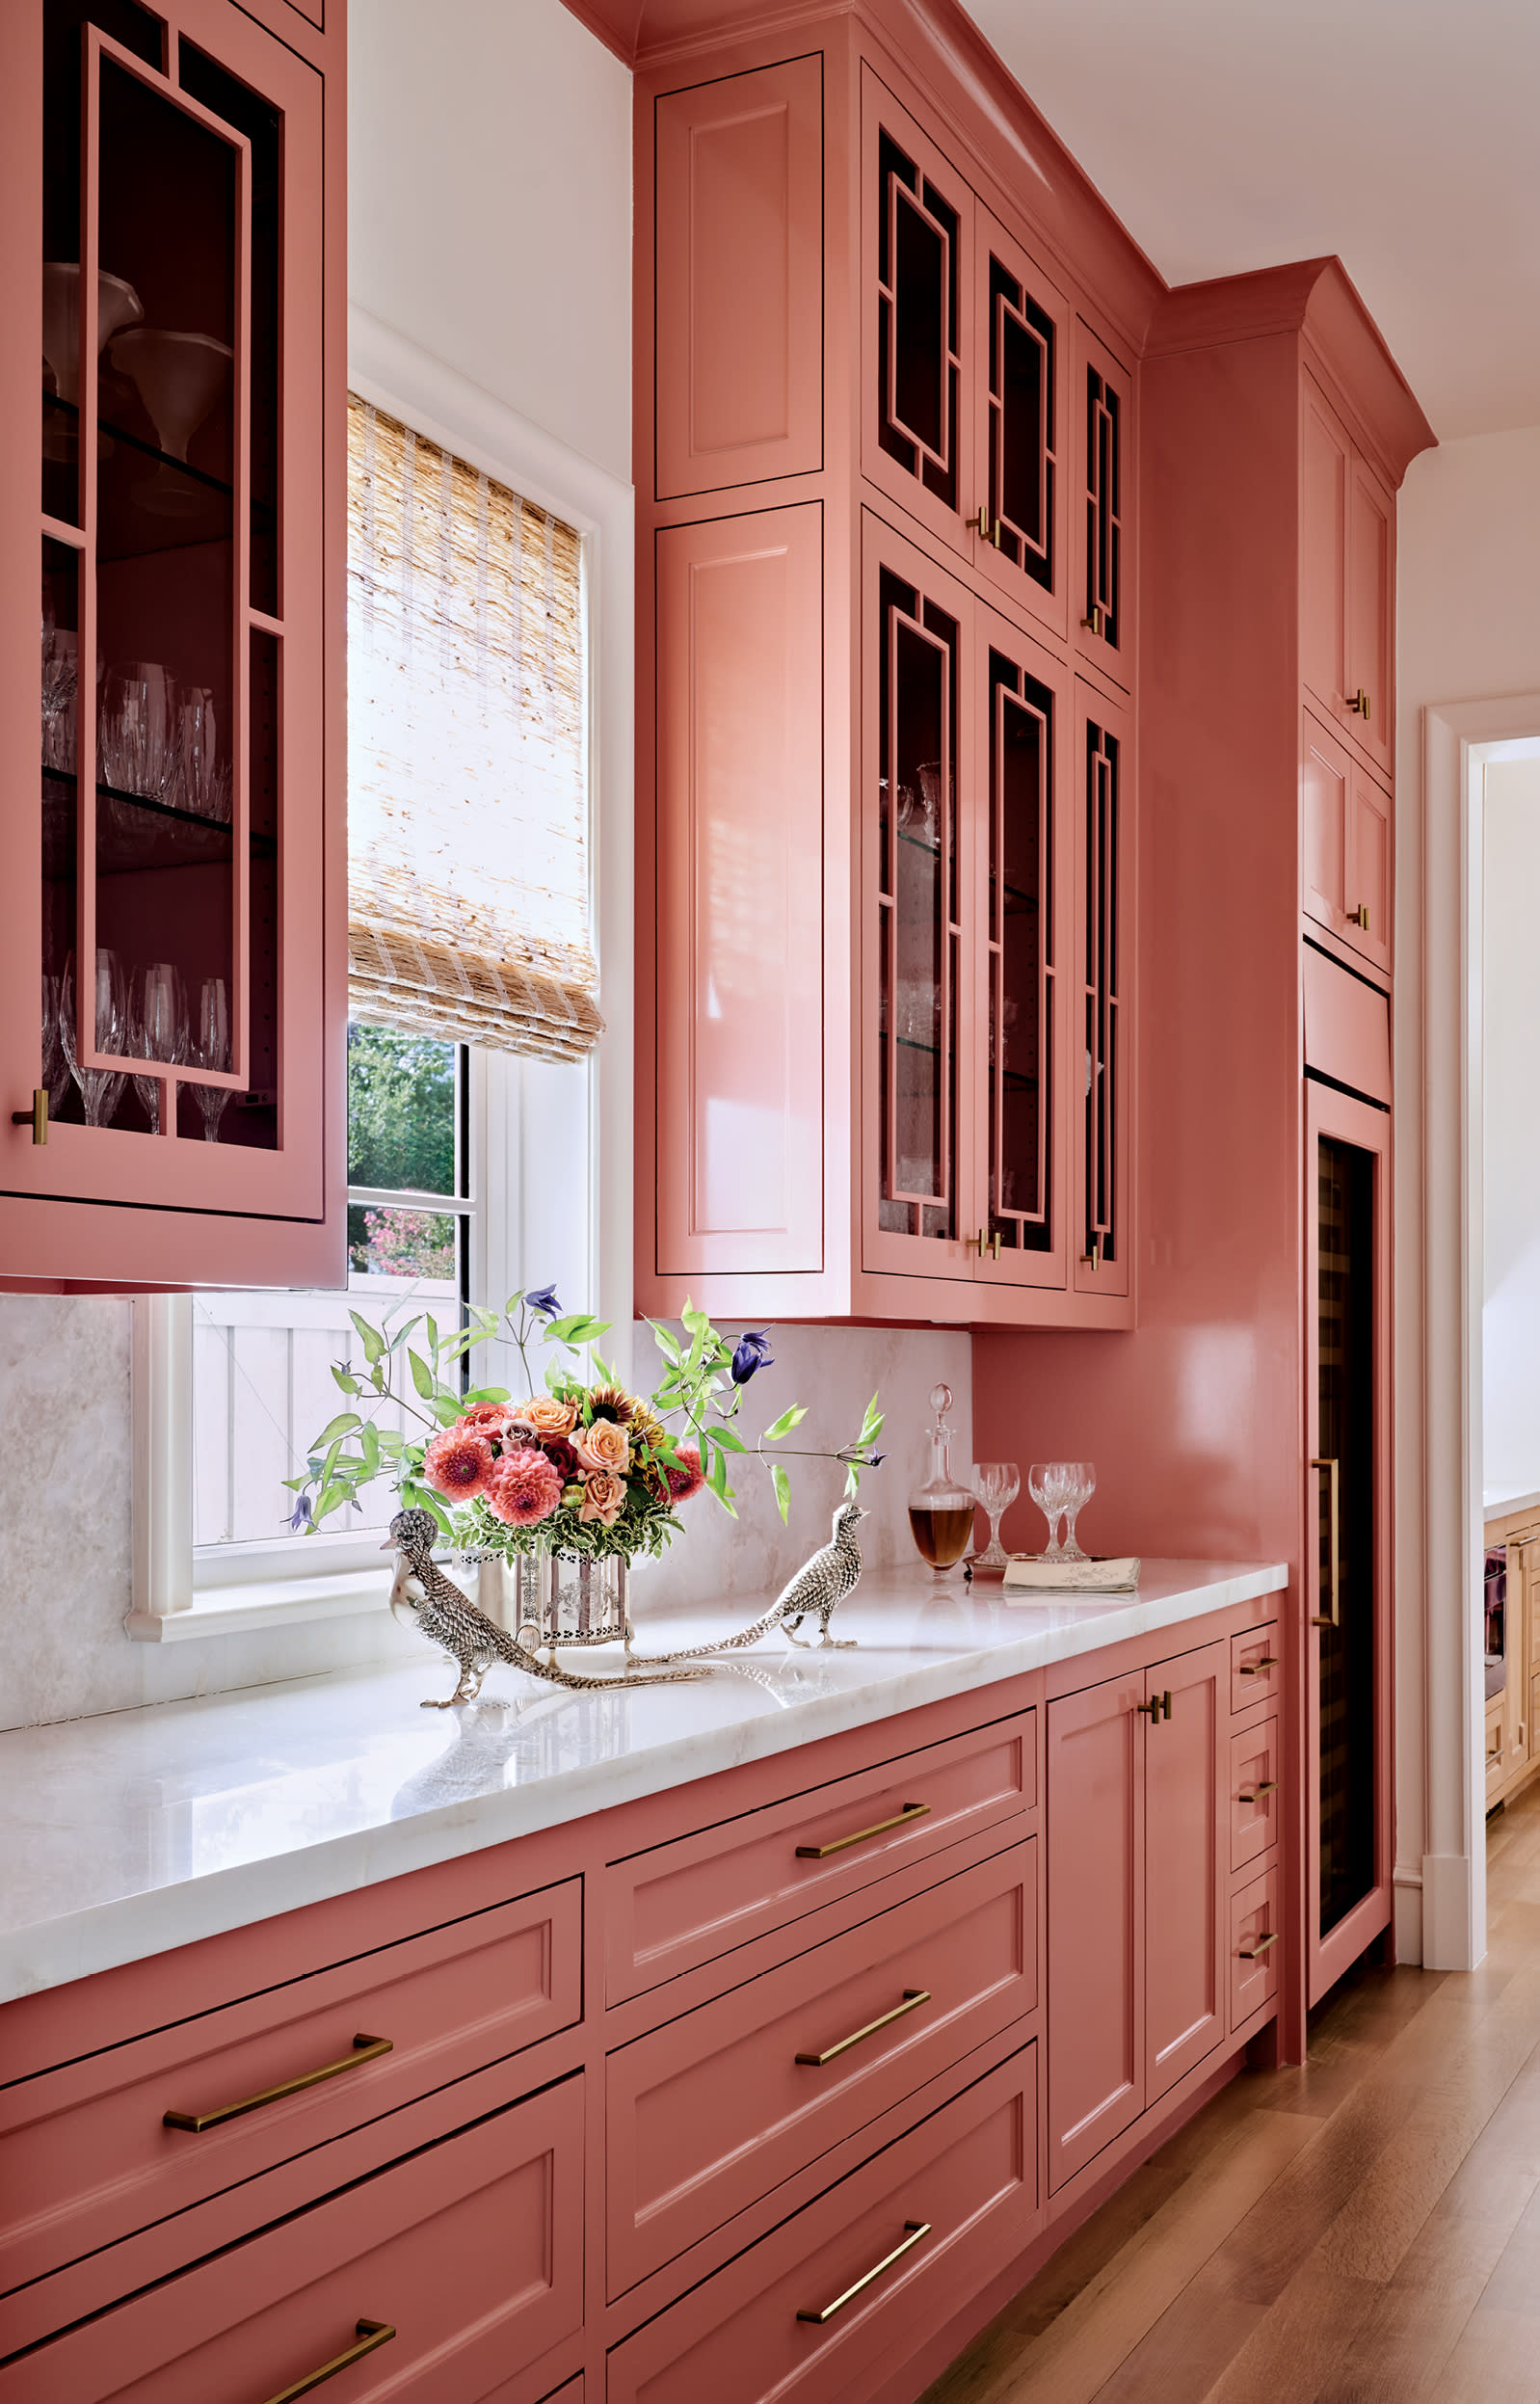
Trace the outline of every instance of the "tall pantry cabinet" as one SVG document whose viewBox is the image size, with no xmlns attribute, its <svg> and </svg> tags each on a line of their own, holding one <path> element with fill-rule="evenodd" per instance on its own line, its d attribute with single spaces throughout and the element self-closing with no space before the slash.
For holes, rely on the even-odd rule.
<svg viewBox="0 0 1540 2404">
<path fill-rule="evenodd" d="M 342 662 L 345 394 L 341 0 L 16 0 L 0 14 L 0 300 L 8 332 L 0 376 L 0 804 L 12 911 L 0 972 L 0 1280 L 13 1286 L 339 1283 L 343 1272 L 342 1020 L 345 1012 Z"/>
<path fill-rule="evenodd" d="M 987 164 L 987 143 L 939 105 L 957 65 L 891 50 L 865 20 L 844 13 L 783 38 L 727 43 L 637 73 L 637 476 L 639 488 L 638 1302 L 676 1312 L 687 1295 L 720 1313 L 1096 1327 L 1132 1324 L 1132 1186 L 1136 334 L 1155 288 L 1148 269 L 1053 145 L 1054 232 L 1029 224 Z M 1122 307 L 1092 301 L 1072 264 L 1077 239 Z"/>
</svg>

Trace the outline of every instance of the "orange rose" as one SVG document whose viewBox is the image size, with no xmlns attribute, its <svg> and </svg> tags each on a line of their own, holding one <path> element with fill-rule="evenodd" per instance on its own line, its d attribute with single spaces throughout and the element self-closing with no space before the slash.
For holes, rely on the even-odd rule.
<svg viewBox="0 0 1540 2404">
<path fill-rule="evenodd" d="M 509 1416 L 522 1426 L 529 1427 L 540 1439 L 569 1436 L 576 1421 L 576 1405 L 547 1393 L 537 1396 L 511 1410 Z"/>
<path fill-rule="evenodd" d="M 600 1470 L 592 1470 L 586 1479 L 579 1516 L 581 1522 L 597 1521 L 606 1528 L 613 1527 L 625 1501 L 626 1489 L 623 1479 Z"/>
<path fill-rule="evenodd" d="M 574 1429 L 571 1438 L 580 1462 L 589 1471 L 608 1473 L 616 1479 L 624 1473 L 628 1463 L 630 1448 L 627 1432 L 615 1422 L 607 1419 L 596 1421 L 587 1429 Z"/>
</svg>

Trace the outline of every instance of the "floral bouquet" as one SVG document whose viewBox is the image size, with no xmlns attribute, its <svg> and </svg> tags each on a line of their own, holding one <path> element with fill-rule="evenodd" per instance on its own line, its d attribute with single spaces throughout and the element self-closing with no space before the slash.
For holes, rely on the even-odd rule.
<svg viewBox="0 0 1540 2404">
<path fill-rule="evenodd" d="M 841 1461 L 853 1494 L 862 1469 L 876 1466 L 883 1418 L 873 1395 L 855 1441 L 830 1454 L 784 1446 L 807 1413 L 794 1403 L 751 1447 L 732 1427 L 748 1381 L 773 1362 L 765 1330 L 749 1330 L 731 1345 L 688 1302 L 682 1316 L 684 1341 L 651 1322 L 664 1371 L 651 1397 L 629 1393 L 595 1348 L 608 1328 L 586 1315 L 562 1315 L 552 1287 L 513 1295 L 502 1312 L 471 1310 L 468 1324 L 446 1339 L 431 1317 L 418 1316 L 392 1331 L 350 1313 L 363 1350 L 363 1371 L 332 1366 L 338 1388 L 362 1407 L 343 1411 L 320 1432 L 304 1476 L 285 1482 L 298 1498 L 290 1524 L 311 1531 L 380 1477 L 394 1481 L 404 1508 L 425 1507 L 457 1552 L 477 1555 L 558 1554 L 590 1563 L 660 1555 L 681 1527 L 677 1509 L 706 1488 L 730 1513 L 735 1512 L 730 1467 L 734 1456 L 764 1456 L 783 1519 L 788 1515 L 790 1482 L 783 1458 L 767 1457 L 767 1448 Z M 469 1355 L 506 1330 L 522 1363 L 527 1393 L 463 1385 Z M 386 1406 L 417 1421 L 420 1432 L 406 1434 L 377 1424 Z M 530 1349 L 538 1343 L 548 1352 L 542 1384 L 531 1370 Z"/>
</svg>

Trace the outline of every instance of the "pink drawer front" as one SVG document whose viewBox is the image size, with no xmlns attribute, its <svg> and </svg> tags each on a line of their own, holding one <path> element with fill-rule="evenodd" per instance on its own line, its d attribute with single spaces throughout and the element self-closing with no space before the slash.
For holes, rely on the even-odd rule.
<svg viewBox="0 0 1540 2404">
<path fill-rule="evenodd" d="M 1230 1774 L 1231 1870 L 1237 1871 L 1271 1848 L 1276 1841 L 1280 1823 L 1280 1779 L 1279 1721 L 1275 1714 L 1257 1725 L 1232 1737 L 1229 1751 Z"/>
<path fill-rule="evenodd" d="M 1277 1624 L 1240 1633 L 1231 1638 L 1231 1711 L 1235 1714 L 1264 1701 L 1276 1701 L 1281 1694 L 1282 1664 Z"/>
<path fill-rule="evenodd" d="M 1282 1924 L 1281 1913 L 1282 1883 L 1280 1867 L 1276 1863 L 1231 1897 L 1231 2029 L 1235 2029 L 1276 1994 Z"/>
<path fill-rule="evenodd" d="M 1037 2233 L 1037 2046 L 1030 2044 L 678 2301 L 614 2350 L 609 2359 L 607 2404 L 862 2404 L 975 2293 L 1021 2254 Z"/>
<path fill-rule="evenodd" d="M 608 2062 L 606 2139 L 609 2294 L 616 2296 L 835 2145 L 1036 2006 L 1037 1843 L 1027 1840 L 616 2051 Z"/>
<path fill-rule="evenodd" d="M 575 2077 L 508 2109 L 113 2310 L 0 2368 L 0 2404 L 254 2404 L 284 2393 L 353 2347 L 359 2352 L 325 2390 L 339 2404 L 532 2404 L 549 2393 L 560 2364 L 542 2373 L 541 2360 L 582 2326 L 583 2082 Z"/>
<path fill-rule="evenodd" d="M 574 1879 L 0 2089 L 0 2295 L 5 2293 L 577 2022 L 581 2017 L 581 1881 Z M 221 2111 L 335 2065 L 334 2074 L 225 2119 Z M 189 2119 L 215 2116 L 202 2129 L 167 2125 L 168 2111 Z"/>
<path fill-rule="evenodd" d="M 1002 1722 L 609 1865 L 605 1885 L 607 2000 L 614 2005 L 847 1894 L 857 1894 L 891 1871 L 1032 1808 L 1037 1797 L 1037 1713 L 1028 1711 Z"/>
</svg>

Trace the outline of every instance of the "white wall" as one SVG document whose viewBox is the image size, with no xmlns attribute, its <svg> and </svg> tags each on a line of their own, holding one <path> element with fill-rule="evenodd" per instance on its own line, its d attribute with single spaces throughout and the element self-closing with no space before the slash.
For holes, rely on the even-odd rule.
<svg viewBox="0 0 1540 2404">
<path fill-rule="evenodd" d="M 1540 761 L 1491 762 L 1485 771 L 1483 966 L 1483 1351 L 1482 1485 L 1496 1495 L 1540 1489 Z"/>
<path fill-rule="evenodd" d="M 1394 1055 L 1396 1147 L 1396 1446 L 1397 1941 L 1403 1959 L 1422 1959 L 1423 1881 L 1448 1880 L 1450 1922 L 1457 1920 L 1471 1837 L 1460 1728 L 1450 1723 L 1461 1682 L 1463 1536 L 1459 1492 L 1460 1395 L 1442 1395 L 1444 1437 L 1428 1445 L 1422 1363 L 1431 1322 L 1458 1316 L 1461 1270 L 1457 1236 L 1463 1166 L 1453 1094 L 1460 1051 L 1458 966 L 1440 946 L 1462 868 L 1457 807 L 1424 825 L 1423 712 L 1433 707 L 1534 692 L 1540 674 L 1540 426 L 1447 443 L 1413 462 L 1401 494 L 1399 521 Z M 1428 1248 L 1425 1197 L 1433 1199 L 1437 1242 Z M 1432 891 L 1424 895 L 1424 848 L 1437 863 Z M 1425 953 L 1441 964 L 1432 989 L 1425 974 Z"/>
<path fill-rule="evenodd" d="M 349 17 L 350 302 L 614 477 L 630 480 L 631 78 L 558 0 L 358 0 Z M 0 1726 L 76 1716 L 420 1650 L 383 1612 L 311 1627 L 158 1645 L 129 1643 L 120 1625 L 131 1599 L 130 1305 L 118 1299 L 0 1298 L 0 1514 L 18 1535 L 16 1566 L 0 1590 Z M 968 1336 L 803 1329 L 777 1332 L 778 1369 L 757 1393 L 767 1416 L 795 1397 L 812 1405 L 820 1440 L 843 1441 L 877 1385 L 891 1408 L 892 1459 L 869 1482 L 868 1560 L 905 1558 L 907 1478 L 921 1457 L 925 1392 L 940 1375 L 955 1385 L 963 1457 L 972 1379 Z M 746 1485 L 741 1519 L 732 1523 L 704 1497 L 691 1507 L 690 1539 L 638 1589 L 691 1599 L 778 1582 L 825 1536 L 839 1473 L 802 1463 L 789 1532 L 782 1529 L 766 1485 Z M 640 1336 L 638 1374 L 651 1349 Z"/>
</svg>

